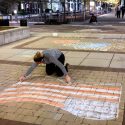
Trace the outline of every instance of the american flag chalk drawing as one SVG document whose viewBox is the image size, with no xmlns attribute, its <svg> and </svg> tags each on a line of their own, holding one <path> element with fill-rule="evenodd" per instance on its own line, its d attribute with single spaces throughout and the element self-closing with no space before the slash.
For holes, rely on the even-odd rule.
<svg viewBox="0 0 125 125">
<path fill-rule="evenodd" d="M 26 102 L 32 102 L 43 103 L 58 107 L 59 107 L 63 110 L 67 111 L 75 115 L 83 118 L 101 120 L 108 120 L 117 118 L 118 114 L 120 98 L 121 94 L 121 84 L 119 83 L 104 83 L 103 85 L 99 84 L 81 84 L 79 83 L 70 85 L 66 84 L 62 84 L 54 82 L 46 82 L 36 83 L 24 82 L 20 82 L 15 84 L 14 84 L 0 93 L 0 103 L 4 103 L 14 101 L 21 102 L 25 101 Z"/>
</svg>

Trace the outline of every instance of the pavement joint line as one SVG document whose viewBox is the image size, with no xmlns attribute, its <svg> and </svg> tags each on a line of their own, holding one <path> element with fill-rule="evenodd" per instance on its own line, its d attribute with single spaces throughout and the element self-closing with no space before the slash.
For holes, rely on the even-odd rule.
<svg viewBox="0 0 125 125">
<path fill-rule="evenodd" d="M 125 72 L 125 67 L 124 69 L 122 68 L 115 68 L 105 67 L 101 67 L 87 66 L 73 65 L 71 65 L 69 69 L 73 69 L 86 70 L 90 70 L 95 71 L 93 70 L 100 71 L 105 71 L 118 72 Z M 14 61 L 0 60 L 0 64 L 16 65 L 29 66 L 30 66 L 32 62 L 28 62 Z M 45 67 L 43 64 L 42 67 Z"/>
<path fill-rule="evenodd" d="M 67 52 L 72 51 L 72 52 L 114 53 L 114 54 L 125 54 L 125 52 L 116 52 L 116 51 L 101 51 L 101 50 L 75 50 L 75 49 L 60 49 L 61 51 L 67 51 Z M 23 48 L 23 46 L 16 46 L 16 47 L 14 47 L 16 49 L 36 50 L 37 51 L 37 50 L 45 50 L 49 48 L 27 48 L 27 47 L 25 47 Z M 22 47 L 22 48 L 20 48 L 20 47 Z M 18 47 L 19 47 L 19 48 Z"/>
<path fill-rule="evenodd" d="M 114 53 L 111 59 L 108 67 L 110 67 L 112 61 L 115 55 Z"/>
<path fill-rule="evenodd" d="M 14 48 L 19 49 L 23 47 L 32 43 L 41 39 L 45 37 L 49 37 L 47 36 L 41 36 L 43 37 L 39 37 L 33 40 L 31 40 L 25 43 L 23 43 L 12 48 Z M 25 48 L 23 48 L 23 49 L 24 49 Z"/>
<path fill-rule="evenodd" d="M 80 63 L 79 65 L 90 55 L 90 51 L 83 59 Z"/>
</svg>

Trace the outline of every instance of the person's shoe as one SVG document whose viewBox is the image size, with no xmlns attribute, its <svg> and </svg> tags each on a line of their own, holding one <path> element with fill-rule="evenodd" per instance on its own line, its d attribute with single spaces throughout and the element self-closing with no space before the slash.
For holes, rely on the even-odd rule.
<svg viewBox="0 0 125 125">
<path fill-rule="evenodd" d="M 65 66 L 67 73 L 68 71 L 68 69 L 70 65 L 69 63 L 66 63 Z"/>
</svg>

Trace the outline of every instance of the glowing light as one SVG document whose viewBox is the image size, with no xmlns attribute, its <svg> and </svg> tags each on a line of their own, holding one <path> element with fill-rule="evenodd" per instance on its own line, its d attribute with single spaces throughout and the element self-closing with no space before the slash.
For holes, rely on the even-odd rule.
<svg viewBox="0 0 125 125">
<path fill-rule="evenodd" d="M 14 10 L 14 14 L 17 14 L 17 10 Z"/>
<path fill-rule="evenodd" d="M 21 9 L 24 9 L 24 5 L 25 4 L 21 3 Z"/>
<path fill-rule="evenodd" d="M 94 6 L 95 4 L 95 2 L 94 1 L 90 1 L 90 6 Z"/>
<path fill-rule="evenodd" d="M 58 35 L 58 33 L 52 33 L 52 36 L 57 37 Z"/>
</svg>

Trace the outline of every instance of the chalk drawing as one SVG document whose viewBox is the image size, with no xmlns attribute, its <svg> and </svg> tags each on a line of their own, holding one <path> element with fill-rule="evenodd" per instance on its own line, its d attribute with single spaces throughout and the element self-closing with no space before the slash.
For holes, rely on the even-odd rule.
<svg viewBox="0 0 125 125">
<path fill-rule="evenodd" d="M 78 43 L 71 43 L 63 44 L 63 46 L 67 46 L 72 47 L 75 49 L 88 49 L 101 50 L 99 49 L 103 50 L 106 50 L 110 48 L 111 47 L 111 43 L 105 42 L 95 42 L 97 43 L 91 42 L 80 42 Z"/>
<path fill-rule="evenodd" d="M 121 84 L 119 83 L 118 82 L 116 87 L 116 83 L 106 83 L 102 85 L 94 84 L 90 85 L 82 84 L 71 85 L 65 84 L 61 84 L 54 82 L 45 82 L 37 83 L 23 82 L 19 82 L 7 88 L 2 92 L 0 94 L 0 103 L 4 103 L 14 101 L 20 102 L 24 102 L 22 101 L 28 102 L 45 103 L 49 105 L 58 107 L 62 109 L 63 110 L 67 111 L 76 116 L 88 119 L 101 120 L 107 120 L 114 119 L 118 117 L 119 105 L 121 93 Z"/>
</svg>

